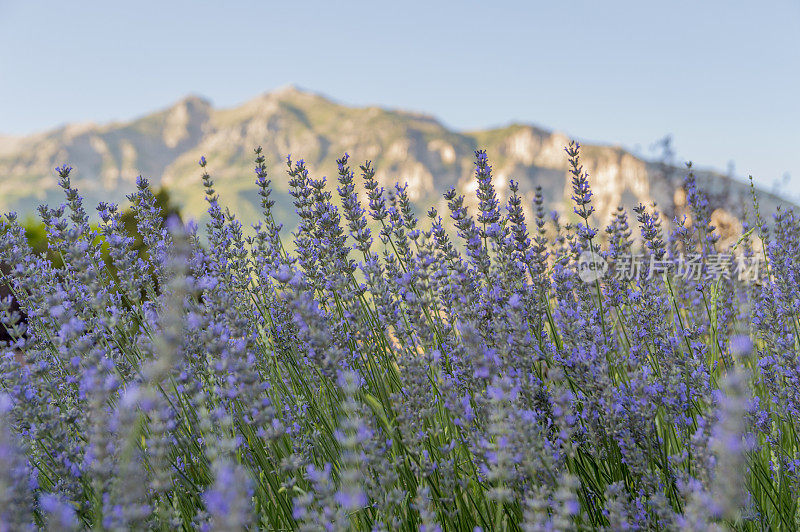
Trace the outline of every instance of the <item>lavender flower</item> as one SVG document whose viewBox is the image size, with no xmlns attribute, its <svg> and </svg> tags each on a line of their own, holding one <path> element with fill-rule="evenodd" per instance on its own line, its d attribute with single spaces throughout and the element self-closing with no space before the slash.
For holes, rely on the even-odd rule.
<svg viewBox="0 0 800 532">
<path fill-rule="evenodd" d="M 255 185 L 264 219 L 250 231 L 222 204 L 204 156 L 199 161 L 208 209 L 205 237 L 195 224 L 165 218 L 146 178 L 139 178 L 127 206 L 101 202 L 95 229 L 65 165 L 56 169 L 66 203 L 38 209 L 48 235 L 49 255 L 36 254 L 14 212 L 0 219 L 0 279 L 20 306 L 0 298 L 0 323 L 8 333 L 0 349 L 0 530 L 53 529 L 352 530 L 622 530 L 793 529 L 798 521 L 800 474 L 796 420 L 800 415 L 800 297 L 800 223 L 792 210 L 781 210 L 769 225 L 758 212 L 754 221 L 768 268 L 756 284 L 733 276 L 689 281 L 666 268 L 657 275 L 620 276 L 625 259 L 641 253 L 652 267 L 694 252 L 709 260 L 723 249 L 710 220 L 710 203 L 690 171 L 685 183 L 690 208 L 667 231 L 658 212 L 640 205 L 633 211 L 641 230 L 634 237 L 626 210 L 618 207 L 602 235 L 595 228 L 592 189 L 576 142 L 566 148 L 574 213 L 546 216 L 543 188 L 528 192 L 513 179 L 501 207 L 486 151 L 475 151 L 476 196 L 468 199 L 453 188 L 444 193 L 449 221 L 433 206 L 420 221 L 409 185 L 380 186 L 372 161 L 359 166 L 366 197 L 361 198 L 347 152 L 337 160 L 336 192 L 301 160 L 286 159 L 288 198 L 272 186 L 263 149 L 255 149 Z M 578 277 L 575 262 L 588 250 L 612 263 L 607 273 L 590 284 Z M 300 223 L 286 240 L 279 207 L 292 201 Z M 759 252 L 754 230 L 738 241 L 749 259 Z M 124 224 L 129 208 L 145 247 L 140 251 Z"/>
</svg>

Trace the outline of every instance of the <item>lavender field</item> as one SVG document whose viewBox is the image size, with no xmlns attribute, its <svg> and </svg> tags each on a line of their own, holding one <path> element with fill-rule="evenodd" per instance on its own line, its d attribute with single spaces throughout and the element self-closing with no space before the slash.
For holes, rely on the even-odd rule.
<svg viewBox="0 0 800 532">
<path fill-rule="evenodd" d="M 794 530 L 799 527 L 800 445 L 796 424 L 800 410 L 800 224 L 791 210 L 761 214 L 756 191 L 741 235 L 724 248 L 712 224 L 707 200 L 688 167 L 683 186 L 690 213 L 665 225 L 656 207 L 642 204 L 630 213 L 620 208 L 606 228 L 594 217 L 590 177 L 583 171 L 577 143 L 565 148 L 572 181 L 573 215 L 561 218 L 545 211 L 541 190 L 537 194 L 531 220 L 514 181 L 506 201 L 499 201 L 486 151 L 474 152 L 478 210 L 453 189 L 443 191 L 450 212 L 416 213 L 405 186 L 381 188 L 371 163 L 355 164 L 344 154 L 335 183 L 315 178 L 302 160 L 287 159 L 288 182 L 301 225 L 290 235 L 275 217 L 263 151 L 256 149 L 254 194 L 260 195 L 264 219 L 248 232 L 215 192 L 210 160 L 199 160 L 210 222 L 205 228 L 164 216 L 146 179 L 129 198 L 145 248 L 140 252 L 121 222 L 123 206 L 100 203 L 96 229 L 66 166 L 55 168 L 66 197 L 62 207 L 41 207 L 51 255 L 34 252 L 15 213 L 0 221 L 0 261 L 11 266 L 4 278 L 20 307 L 4 298 L 1 320 L 11 339 L 0 350 L 0 531 L 37 530 L 525 530 Z"/>
</svg>

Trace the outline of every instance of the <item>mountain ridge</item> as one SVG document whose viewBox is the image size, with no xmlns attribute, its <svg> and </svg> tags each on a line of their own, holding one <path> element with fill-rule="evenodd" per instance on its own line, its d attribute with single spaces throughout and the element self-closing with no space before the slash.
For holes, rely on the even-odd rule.
<svg viewBox="0 0 800 532">
<path fill-rule="evenodd" d="M 259 208 L 252 167 L 253 147 L 263 145 L 278 200 L 277 214 L 291 217 L 292 208 L 286 192 L 285 157 L 304 158 L 313 174 L 336 176 L 335 160 L 347 151 L 355 168 L 363 160 L 372 159 L 381 185 L 389 187 L 396 181 L 408 181 L 411 197 L 420 209 L 434 204 L 445 213 L 441 194 L 451 186 L 466 194 L 474 190 L 473 163 L 475 149 L 486 149 L 493 168 L 498 194 L 502 200 L 508 191 L 508 179 L 518 180 L 529 211 L 536 184 L 542 186 L 548 206 L 569 216 L 570 183 L 567 174 L 567 158 L 563 149 L 570 140 L 565 134 L 536 125 L 519 122 L 484 130 L 458 131 L 448 128 L 433 115 L 374 106 L 350 107 L 313 92 L 290 85 L 257 96 L 235 107 L 217 109 L 204 97 L 192 93 L 166 107 L 130 120 L 102 124 L 76 123 L 26 136 L 0 136 L 0 210 L 31 211 L 39 202 L 62 203 L 53 168 L 66 162 L 75 168 L 73 182 L 85 196 L 87 207 L 99 201 L 124 202 L 125 195 L 133 191 L 136 176 L 142 174 L 156 186 L 164 185 L 189 217 L 202 218 L 206 208 L 196 162 L 202 154 L 207 158 L 222 200 L 248 225 L 257 221 Z M 582 157 L 593 190 L 599 223 L 604 223 L 619 203 L 631 209 L 636 203 L 657 203 L 668 221 L 686 207 L 679 191 L 683 171 L 638 157 L 618 145 L 583 144 Z M 716 223 L 736 226 L 742 206 L 749 202 L 749 184 L 706 170 L 695 171 L 699 183 L 709 194 Z M 792 204 L 760 189 L 760 199 L 764 212 L 772 212 L 778 204 Z"/>
</svg>

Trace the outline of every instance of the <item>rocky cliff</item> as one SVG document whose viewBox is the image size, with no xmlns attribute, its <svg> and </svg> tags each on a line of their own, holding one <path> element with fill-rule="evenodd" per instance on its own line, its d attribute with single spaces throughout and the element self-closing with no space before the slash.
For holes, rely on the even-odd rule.
<svg viewBox="0 0 800 532">
<path fill-rule="evenodd" d="M 202 218 L 206 208 L 196 161 L 205 154 L 223 202 L 236 212 L 246 226 L 257 221 L 259 208 L 252 167 L 253 147 L 263 145 L 276 191 L 278 216 L 291 216 L 292 207 L 286 193 L 285 157 L 304 158 L 314 175 L 336 176 L 336 158 L 348 151 L 355 166 L 370 158 L 383 185 L 406 181 L 419 208 L 441 203 L 441 193 L 452 185 L 466 194 L 474 190 L 473 151 L 478 148 L 487 149 L 499 195 L 505 198 L 510 178 L 520 182 L 522 192 L 531 200 L 535 186 L 540 184 L 551 207 L 568 214 L 570 190 L 564 146 L 570 141 L 565 135 L 520 123 L 497 129 L 468 132 L 451 131 L 431 116 L 376 107 L 354 108 L 341 105 L 316 94 L 290 87 L 257 97 L 234 109 L 215 109 L 201 97 L 189 96 L 166 109 L 126 123 L 72 125 L 26 137 L 0 137 L 0 209 L 26 213 L 42 202 L 57 204 L 63 200 L 53 168 L 66 162 L 74 167 L 74 181 L 91 207 L 100 200 L 121 202 L 133 189 L 136 176 L 142 173 L 155 185 L 165 185 L 189 217 Z M 603 223 L 619 203 L 629 207 L 655 201 L 668 219 L 681 210 L 684 200 L 679 188 L 685 171 L 642 160 L 617 146 L 583 145 L 583 162 L 590 176 L 599 223 Z M 743 205 L 750 203 L 748 184 L 710 172 L 697 172 L 698 183 L 709 193 L 716 223 L 735 232 Z M 770 213 L 782 200 L 762 191 L 760 195 L 763 210 Z"/>
</svg>

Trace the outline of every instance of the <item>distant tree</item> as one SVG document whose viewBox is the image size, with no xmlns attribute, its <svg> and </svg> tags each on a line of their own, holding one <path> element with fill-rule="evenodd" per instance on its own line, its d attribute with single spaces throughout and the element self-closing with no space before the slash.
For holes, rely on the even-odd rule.
<svg viewBox="0 0 800 532">
<path fill-rule="evenodd" d="M 727 177 L 731 179 L 735 178 L 736 172 L 736 168 L 735 161 L 731 160 L 727 163 L 727 168 L 726 173 Z"/>
<path fill-rule="evenodd" d="M 650 151 L 655 152 L 657 156 L 656 160 L 657 170 L 656 178 L 667 183 L 672 183 L 676 169 L 675 162 L 675 153 L 673 145 L 673 138 L 672 134 L 668 134 L 655 142 L 650 147 Z M 671 219 L 676 213 L 676 204 L 667 204 L 661 206 L 667 216 Z"/>
<path fill-rule="evenodd" d="M 657 162 L 661 179 L 670 179 L 675 169 L 675 153 L 673 145 L 673 138 L 672 134 L 668 134 L 663 137 L 652 144 L 650 148 L 651 152 L 656 152 L 657 156 Z"/>
</svg>

